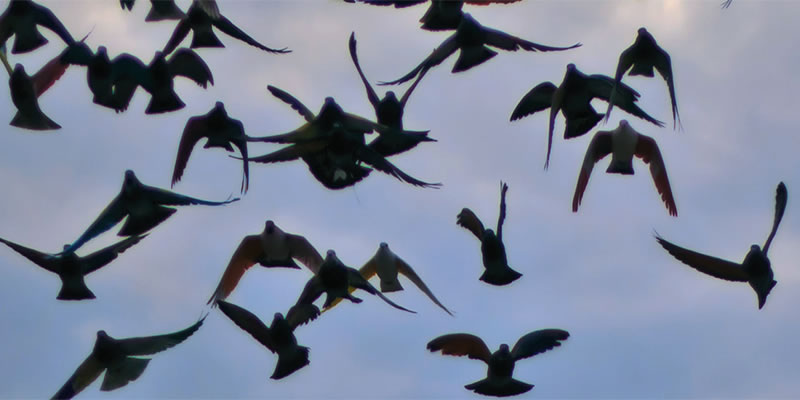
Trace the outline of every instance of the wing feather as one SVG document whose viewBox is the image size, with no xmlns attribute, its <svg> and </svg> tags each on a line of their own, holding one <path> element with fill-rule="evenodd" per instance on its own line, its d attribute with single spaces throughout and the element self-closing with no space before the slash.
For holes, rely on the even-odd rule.
<svg viewBox="0 0 800 400">
<path fill-rule="evenodd" d="M 475 335 L 463 333 L 457 333 L 453 334 L 448 334 L 440 336 L 430 341 L 427 345 L 427 349 L 433 352 L 441 350 L 443 355 L 463 356 L 467 356 L 471 359 L 481 360 L 488 364 L 491 354 L 484 341 Z"/>
<path fill-rule="evenodd" d="M 703 254 L 686 249 L 671 243 L 657 235 L 656 239 L 662 247 L 666 250 L 678 260 L 687 265 L 703 273 L 722 279 L 730 281 L 745 282 L 750 278 L 741 265 L 725 260 Z"/>
<path fill-rule="evenodd" d="M 259 259 L 263 256 L 263 249 L 260 235 L 249 235 L 242 240 L 232 256 L 214 293 L 209 300 L 208 304 L 227 298 L 237 285 L 247 270 L 257 263 Z"/>
</svg>

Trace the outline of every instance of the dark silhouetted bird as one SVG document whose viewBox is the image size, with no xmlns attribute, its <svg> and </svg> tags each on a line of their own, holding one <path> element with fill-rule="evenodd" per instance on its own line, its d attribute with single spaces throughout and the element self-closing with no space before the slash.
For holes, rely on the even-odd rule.
<svg viewBox="0 0 800 400">
<path fill-rule="evenodd" d="M 635 156 L 650 165 L 650 171 L 657 190 L 665 204 L 670 215 L 677 217 L 677 208 L 674 200 L 665 165 L 659 149 L 654 139 L 639 133 L 632 128 L 626 120 L 621 120 L 617 128 L 610 131 L 598 131 L 594 136 L 586 152 L 579 175 L 572 203 L 572 211 L 577 212 L 595 164 L 609 154 L 612 154 L 612 159 L 606 172 L 627 175 L 633 175 L 633 157 Z"/>
<path fill-rule="evenodd" d="M 631 76 L 639 75 L 647 77 L 654 77 L 654 67 L 667 83 L 671 102 L 674 128 L 680 124 L 680 119 L 677 107 L 671 61 L 669 54 L 657 44 L 656 39 L 643 27 L 638 29 L 638 35 L 634 43 L 621 53 L 616 70 L 614 86 L 612 90 L 611 100 L 608 105 L 605 117 L 608 121 L 617 89 L 625 73 L 629 70 Z"/>
<path fill-rule="evenodd" d="M 17 112 L 10 123 L 10 125 L 25 129 L 38 130 L 53 130 L 58 129 L 62 127 L 44 114 L 39 105 L 38 98 L 64 74 L 68 66 L 60 61 L 60 55 L 45 64 L 33 77 L 27 74 L 22 64 L 17 64 L 9 78 L 9 85 L 12 102 L 17 108 Z"/>
<path fill-rule="evenodd" d="M 222 102 L 216 102 L 215 107 L 204 115 L 191 117 L 187 122 L 182 134 L 175 163 L 172 179 L 172 187 L 180 180 L 186 167 L 193 148 L 200 139 L 206 137 L 207 141 L 203 148 L 219 147 L 231 152 L 233 151 L 232 144 L 238 148 L 243 158 L 247 159 L 247 140 L 242 121 L 229 117 Z M 247 162 L 243 162 L 243 177 L 240 192 L 245 193 L 249 186 L 249 171 Z"/>
<path fill-rule="evenodd" d="M 501 194 L 500 209 L 496 233 L 490 229 L 486 229 L 478 217 L 468 208 L 463 208 L 457 217 L 457 224 L 465 228 L 474 234 L 481 242 L 481 247 L 482 259 L 485 270 L 479 279 L 490 284 L 499 286 L 506 285 L 518 279 L 523 275 L 509 267 L 505 247 L 502 240 L 502 227 L 506 214 L 506 205 L 505 201 L 508 185 L 501 181 Z"/>
<path fill-rule="evenodd" d="M 140 241 L 145 235 L 128 238 L 86 256 L 81 257 L 72 252 L 63 253 L 58 255 L 43 253 L 38 251 L 1 238 L 0 241 L 15 251 L 42 268 L 58 275 L 62 282 L 62 286 L 56 299 L 63 300 L 75 300 L 94 299 L 95 295 L 87 287 L 84 280 L 85 276 L 105 266 L 115 259 L 120 254 Z M 65 250 L 70 245 L 64 245 Z"/>
<path fill-rule="evenodd" d="M 412 79 L 419 74 L 441 63 L 451 55 L 460 50 L 459 56 L 452 70 L 453 73 L 464 71 L 481 64 L 495 56 L 497 52 L 488 48 L 490 46 L 509 51 L 514 51 L 521 49 L 528 51 L 560 51 L 580 47 L 580 43 L 567 47 L 554 47 L 542 45 L 519 38 L 500 31 L 485 27 L 480 24 L 467 13 L 465 12 L 455 33 L 449 37 L 412 71 L 399 79 L 381 84 L 390 85 L 402 83 Z"/>
<path fill-rule="evenodd" d="M 232 256 L 214 293 L 209 300 L 209 304 L 227 298 L 234 289 L 247 270 L 256 264 L 266 267 L 282 267 L 300 269 L 293 259 L 296 258 L 314 273 L 318 271 L 323 261 L 321 256 L 305 237 L 299 235 L 286 233 L 274 224 L 273 220 L 267 220 L 264 229 L 261 234 L 245 236 Z"/>
<path fill-rule="evenodd" d="M 431 0 L 431 4 L 425 14 L 420 20 L 423 24 L 421 29 L 436 31 L 457 29 L 463 15 L 462 9 L 464 4 L 477 5 L 502 4 L 511 4 L 522 0 Z M 360 2 L 373 5 L 385 6 L 392 5 L 396 8 L 402 8 L 419 4 L 426 2 L 428 0 L 357 0 Z M 344 0 L 353 4 L 356 0 Z"/>
<path fill-rule="evenodd" d="M 785 210 L 788 196 L 785 184 L 781 181 L 776 190 L 776 199 L 775 212 L 772 229 L 762 249 L 756 244 L 752 245 L 743 262 L 739 264 L 689 250 L 671 243 L 656 235 L 657 240 L 670 254 L 683 263 L 699 271 L 717 278 L 737 282 L 747 282 L 757 294 L 759 310 L 763 307 L 770 292 L 776 283 L 770 261 L 767 256 L 770 245 L 775 235 Z"/>
<path fill-rule="evenodd" d="M 166 20 L 181 20 L 186 14 L 178 8 L 174 0 L 150 0 L 151 7 L 145 19 L 146 22 L 156 22 Z M 121 8 L 131 10 L 133 7 L 135 0 L 120 0 Z"/>
<path fill-rule="evenodd" d="M 423 141 L 437 141 L 428 137 L 426 133 L 402 133 L 404 108 L 409 97 L 424 75 L 424 73 L 419 74 L 417 78 L 407 90 L 399 101 L 393 91 L 388 91 L 383 99 L 379 99 L 363 72 L 359 64 L 356 51 L 356 39 L 352 32 L 349 43 L 349 48 L 351 57 L 359 75 L 365 86 L 368 99 L 375 110 L 378 123 L 394 129 L 379 131 L 379 136 L 367 145 L 385 157 L 407 151 Z"/>
<path fill-rule="evenodd" d="M 273 353 L 277 353 L 278 359 L 274 372 L 270 378 L 278 380 L 287 376 L 309 364 L 308 356 L 309 348 L 304 346 L 299 346 L 293 332 L 297 325 L 290 324 L 281 313 L 275 313 L 270 327 L 266 326 L 258 317 L 249 311 L 234 304 L 220 300 L 217 304 L 222 312 L 232 321 Z"/>
<path fill-rule="evenodd" d="M 517 361 L 534 356 L 560 346 L 562 341 L 566 340 L 570 335 L 567 331 L 559 329 L 545 329 L 531 332 L 521 337 L 510 351 L 508 344 L 502 344 L 497 351 L 491 353 L 484 341 L 475 335 L 464 333 L 447 334 L 431 340 L 427 345 L 427 349 L 433 352 L 441 350 L 443 355 L 464 356 L 485 362 L 488 366 L 487 377 L 479 381 L 466 385 L 465 388 L 483 395 L 501 397 L 512 396 L 524 393 L 532 389 L 533 385 L 513 379 L 513 370 Z"/>
<path fill-rule="evenodd" d="M 11 53 L 17 54 L 30 52 L 48 43 L 47 39 L 39 32 L 37 26 L 42 26 L 54 32 L 68 45 L 75 41 L 65 27 L 51 10 L 30 0 L 11 0 L 6 9 L 0 16 L 0 43 L 5 43 L 13 34 L 15 38 Z"/>
<path fill-rule="evenodd" d="M 185 17 L 181 19 L 163 50 L 163 54 L 170 54 L 185 39 L 189 32 L 194 32 L 190 48 L 211 47 L 221 48 L 225 47 L 213 32 L 214 27 L 225 33 L 252 46 L 268 52 L 278 54 L 292 52 L 286 48 L 275 49 L 264 46 L 240 29 L 225 17 L 221 15 L 217 9 L 216 13 L 209 13 L 210 2 L 194 0 Z M 211 1 L 215 10 L 217 4 Z"/>
<path fill-rule="evenodd" d="M 538 85 L 528 92 L 517 105 L 511 116 L 512 121 L 549 108 L 550 112 L 547 154 L 544 169 L 548 168 L 556 116 L 560 110 L 566 119 L 564 138 L 568 139 L 582 135 L 588 132 L 602 119 L 603 115 L 597 113 L 591 104 L 592 99 L 596 98 L 609 102 L 614 82 L 613 78 L 601 74 L 587 75 L 578 70 L 574 64 L 570 63 L 567 67 L 562 83 L 557 87 L 550 82 L 544 82 Z M 640 94 L 630 87 L 621 82 L 615 97 L 615 104 L 625 111 L 637 117 L 662 127 L 664 123 L 651 117 L 635 104 Z"/>
<path fill-rule="evenodd" d="M 333 250 L 328 250 L 326 257 L 315 275 L 306 284 L 297 302 L 287 313 L 287 319 L 290 325 L 298 326 L 316 318 L 319 314 L 319 308 L 312 303 L 323 294 L 327 294 L 322 308 L 328 308 L 338 298 L 346 298 L 355 304 L 364 301 L 350 294 L 349 287 L 353 287 L 364 290 L 379 297 L 393 307 L 412 313 L 416 313 L 398 305 L 387 298 L 366 280 L 361 275 L 356 269 L 344 265 L 338 258 Z"/>
<path fill-rule="evenodd" d="M 124 180 L 120 192 L 100 214 L 84 233 L 71 245 L 64 252 L 74 251 L 91 239 L 108 230 L 127 217 L 126 221 L 117 236 L 130 236 L 142 234 L 153 228 L 171 216 L 177 210 L 168 206 L 204 205 L 215 206 L 226 204 L 240 200 L 236 198 L 220 202 L 202 200 L 143 184 L 139 181 L 132 170 L 126 170 Z"/>
<path fill-rule="evenodd" d="M 65 63 L 87 67 L 86 79 L 89 88 L 93 95 L 93 103 L 118 111 L 124 111 L 133 95 L 145 67 L 141 60 L 131 54 L 123 53 L 110 60 L 105 46 L 99 46 L 95 54 L 84 42 L 76 42 L 63 53 L 61 60 Z"/>
<path fill-rule="evenodd" d="M 382 242 L 374 256 L 358 271 L 367 280 L 377 274 L 380 280 L 380 291 L 386 293 L 404 290 L 398 279 L 400 273 L 404 275 L 429 297 L 432 301 L 446 312 L 452 316 L 451 311 L 446 308 L 435 296 L 427 286 L 411 267 L 401 258 L 391 251 L 387 243 Z M 334 301 L 331 305 L 332 308 L 343 299 L 339 298 Z M 351 286 L 350 291 L 352 293 L 356 289 Z"/>
<path fill-rule="evenodd" d="M 137 357 L 158 353 L 175 346 L 184 341 L 200 328 L 205 318 L 205 316 L 193 325 L 183 330 L 162 335 L 121 339 L 115 339 L 102 330 L 97 332 L 97 336 L 93 350 L 88 357 L 53 397 L 53 399 L 69 399 L 75 396 L 92 383 L 105 371 L 105 375 L 100 390 L 107 391 L 118 389 L 139 378 L 151 359 Z"/>
</svg>

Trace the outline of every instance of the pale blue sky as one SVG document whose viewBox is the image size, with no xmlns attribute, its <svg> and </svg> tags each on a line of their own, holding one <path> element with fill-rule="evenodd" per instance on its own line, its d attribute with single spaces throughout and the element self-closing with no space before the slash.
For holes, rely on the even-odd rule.
<svg viewBox="0 0 800 400">
<path fill-rule="evenodd" d="M 584 47 L 560 53 L 504 52 L 470 71 L 451 75 L 452 59 L 428 73 L 409 101 L 404 122 L 407 129 L 428 130 L 436 140 L 390 160 L 417 179 L 445 184 L 440 190 L 414 188 L 377 171 L 353 188 L 333 192 L 318 184 L 302 162 L 251 166 L 250 192 L 227 207 L 183 207 L 142 242 L 86 280 L 98 299 L 76 303 L 56 301 L 60 280 L 3 246 L 0 254 L 0 398 L 51 397 L 91 350 L 97 329 L 118 337 L 162 334 L 187 327 L 201 315 L 233 251 L 244 236 L 260 232 L 268 218 L 286 231 L 305 235 L 321 253 L 334 248 L 344 263 L 358 269 L 384 241 L 411 265 L 456 317 L 449 317 L 409 283 L 389 297 L 419 314 L 403 313 L 366 294 L 361 305 L 345 303 L 296 332 L 299 343 L 311 348 L 309 366 L 280 381 L 269 380 L 277 358 L 215 310 L 193 338 L 155 357 L 139 380 L 113 393 L 100 392 L 98 381 L 79 395 L 85 398 L 477 398 L 462 386 L 486 376 L 482 362 L 428 353 L 425 343 L 444 333 L 469 332 L 482 336 L 492 350 L 534 329 L 563 328 L 572 334 L 562 347 L 517 364 L 515 378 L 537 385 L 525 398 L 729 398 L 796 397 L 800 395 L 799 296 L 797 195 L 800 184 L 796 123 L 799 61 L 796 1 L 737 1 L 722 11 L 718 0 L 524 1 L 508 6 L 465 7 L 480 23 L 542 44 L 565 46 L 581 41 Z M 219 99 L 254 137 L 298 128 L 303 118 L 266 92 L 268 83 L 290 92 L 315 112 L 329 95 L 351 113 L 375 117 L 346 49 L 350 32 L 355 30 L 361 64 L 372 83 L 405 75 L 449 35 L 418 29 L 425 5 L 400 10 L 327 0 L 271 1 L 219 0 L 220 11 L 266 46 L 293 49 L 289 55 L 272 55 L 220 35 L 227 48 L 197 50 L 213 71 L 216 84 L 205 91 L 189 81 L 176 81 L 176 90 L 188 106 L 179 112 L 146 117 L 147 94 L 140 90 L 125 114 L 92 105 L 83 68 L 70 69 L 39 101 L 43 110 L 64 128 L 47 134 L 7 127 L 0 137 L 0 236 L 51 253 L 75 239 L 118 192 L 125 169 L 133 169 L 144 183 L 168 188 L 180 134 L 188 117 L 206 113 Z M 547 113 L 509 123 L 510 112 L 528 90 L 542 81 L 560 82 L 569 61 L 586 73 L 613 74 L 620 52 L 632 43 L 642 25 L 671 53 L 684 132 L 672 131 L 667 89 L 662 79 L 624 78 L 642 94 L 641 108 L 669 125 L 661 129 L 615 110 L 606 130 L 626 117 L 635 129 L 656 139 L 664 156 L 680 218 L 670 218 L 656 192 L 646 166 L 637 160 L 633 177 L 604 174 L 608 160 L 597 164 L 578 214 L 571 213 L 571 198 L 590 135 L 563 141 L 563 119 L 559 116 L 549 171 L 542 170 L 546 148 Z M 131 13 L 121 10 L 116 0 L 45 1 L 77 38 L 94 28 L 87 44 L 107 46 L 111 56 L 127 51 L 147 60 L 168 41 L 174 22 L 144 23 L 149 3 L 139 0 Z M 654 229 L 676 244 L 739 262 L 753 243 L 763 244 L 772 222 L 777 182 L 785 181 L 789 194 L 788 210 L 769 253 L 778 283 L 761 311 L 749 286 L 710 278 L 676 261 L 652 239 Z M 488 226 L 496 223 L 501 178 L 510 185 L 504 238 L 510 265 L 525 275 L 513 284 L 498 289 L 477 280 L 482 271 L 478 240 L 454 223 L 461 207 L 470 207 Z M 309 271 L 255 269 L 250 270 L 229 299 L 269 321 L 274 312 L 284 312 L 297 300 Z M 241 164 L 218 149 L 204 150 L 198 144 L 176 192 L 219 201 L 239 191 Z M 56 35 L 45 32 L 50 44 L 31 54 L 10 57 L 33 71 L 64 48 Z M 115 241 L 116 228 L 81 248 L 80 255 Z M 8 95 L 0 96 L 0 121 L 10 121 L 15 111 Z M 254 143 L 249 154 L 260 155 L 279 147 Z"/>
</svg>

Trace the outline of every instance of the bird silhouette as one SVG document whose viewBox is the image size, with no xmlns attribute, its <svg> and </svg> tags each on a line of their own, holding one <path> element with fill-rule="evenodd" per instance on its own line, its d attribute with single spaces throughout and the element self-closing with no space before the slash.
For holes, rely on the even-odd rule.
<svg viewBox="0 0 800 400">
<path fill-rule="evenodd" d="M 12 102 L 17 107 L 17 112 L 9 124 L 20 128 L 40 131 L 61 129 L 60 125 L 44 114 L 39 105 L 38 98 L 58 80 L 64 73 L 68 66 L 60 61 L 59 55 L 46 64 L 31 77 L 27 74 L 22 64 L 16 64 L 9 78 L 9 86 Z"/>
<path fill-rule="evenodd" d="M 520 49 L 528 51 L 561 51 L 579 47 L 580 43 L 567 47 L 555 47 L 537 44 L 503 32 L 482 26 L 466 12 L 462 18 L 455 33 L 450 36 L 413 70 L 397 80 L 379 83 L 383 85 L 392 85 L 405 82 L 435 66 L 440 64 L 451 55 L 460 50 L 459 56 L 452 70 L 453 73 L 465 71 L 477 66 L 494 57 L 497 53 L 486 46 L 490 46 L 509 51 L 516 51 Z"/>
<path fill-rule="evenodd" d="M 747 282 L 757 294 L 759 310 L 763 307 L 770 292 L 777 283 L 767 255 L 770 245 L 776 233 L 786 207 L 788 196 L 785 184 L 780 182 L 776 190 L 776 199 L 775 212 L 772 229 L 762 249 L 756 244 L 752 245 L 743 262 L 739 264 L 689 250 L 671 243 L 656 234 L 656 239 L 662 247 L 678 260 L 687 265 L 701 272 L 714 277 L 735 282 Z"/>
<path fill-rule="evenodd" d="M 185 13 L 177 7 L 174 0 L 150 0 L 151 7 L 145 19 L 146 22 L 155 22 L 167 20 L 181 20 L 185 15 Z M 120 0 L 120 4 L 123 9 L 132 10 L 135 0 Z"/>
<path fill-rule="evenodd" d="M 479 279 L 487 283 L 498 286 L 507 285 L 521 277 L 522 274 L 512 269 L 508 264 L 505 247 L 502 240 L 502 227 L 506 214 L 506 205 L 505 201 L 508 185 L 501 181 L 501 194 L 500 209 L 496 233 L 490 229 L 486 229 L 478 217 L 468 208 L 463 208 L 457 217 L 457 224 L 472 232 L 481 242 L 481 247 L 482 259 L 485 270 Z"/>
<path fill-rule="evenodd" d="M 249 235 L 242 239 L 238 247 L 232 256 L 214 293 L 208 301 L 209 305 L 228 297 L 236 287 L 238 283 L 248 269 L 256 264 L 266 267 L 282 267 L 300 269 L 293 259 L 296 258 L 314 273 L 318 271 L 323 261 L 321 256 L 305 237 L 299 235 L 286 233 L 271 220 L 267 220 L 263 232 L 257 235 Z"/>
<path fill-rule="evenodd" d="M 674 128 L 681 124 L 677 105 L 671 59 L 668 53 L 658 45 L 655 38 L 643 27 L 638 29 L 638 35 L 634 43 L 620 54 L 611 95 L 605 117 L 607 122 L 613 107 L 617 87 L 620 83 L 625 73 L 629 70 L 632 77 L 638 75 L 648 77 L 654 77 L 654 67 L 667 83 L 671 102 Z"/>
<path fill-rule="evenodd" d="M 258 317 L 249 311 L 237 305 L 220 300 L 217 304 L 220 310 L 232 321 L 273 353 L 277 353 L 278 360 L 271 378 L 276 380 L 281 379 L 309 364 L 308 356 L 309 348 L 304 346 L 299 346 L 293 332 L 297 326 L 289 323 L 281 313 L 275 313 L 271 324 L 268 328 Z"/>
<path fill-rule="evenodd" d="M 610 131 L 598 131 L 594 136 L 586 152 L 579 175 L 572 203 L 572 211 L 577 212 L 595 164 L 609 154 L 612 154 L 612 159 L 606 172 L 627 175 L 634 175 L 632 162 L 635 155 L 650 166 L 650 171 L 657 190 L 665 204 L 670 215 L 677 217 L 677 209 L 663 159 L 655 140 L 634 130 L 626 120 L 621 120 L 617 128 Z"/>
<path fill-rule="evenodd" d="M 57 296 L 58 300 L 75 300 L 94 299 L 95 295 L 87 287 L 84 280 L 85 276 L 105 266 L 118 257 L 122 253 L 148 235 L 130 237 L 83 257 L 76 255 L 73 251 L 61 254 L 46 254 L 38 251 L 1 238 L 0 241 L 35 264 L 46 270 L 58 275 L 62 282 L 62 286 Z M 70 245 L 64 245 L 65 250 Z"/>
<path fill-rule="evenodd" d="M 113 60 L 109 58 L 106 46 L 99 46 L 95 53 L 83 42 L 75 42 L 63 53 L 61 61 L 68 64 L 87 67 L 86 78 L 88 86 L 93 95 L 93 103 L 112 109 L 118 112 L 126 110 L 136 88 L 139 84 L 140 77 L 146 74 L 146 67 L 140 59 L 128 53 L 123 53 L 117 56 Z"/>
<path fill-rule="evenodd" d="M 54 32 L 68 45 L 75 41 L 66 28 L 51 10 L 30 0 L 10 0 L 7 9 L 0 15 L 0 43 L 6 43 L 11 36 L 15 36 L 12 48 L 12 54 L 17 54 L 30 52 L 48 43 L 47 39 L 40 33 L 37 27 L 42 26 Z"/>
<path fill-rule="evenodd" d="M 74 251 L 91 239 L 108 230 L 127 217 L 126 221 L 117 236 L 130 236 L 142 234 L 153 228 L 171 216 L 177 210 L 168 206 L 204 205 L 215 206 L 226 204 L 240 200 L 236 198 L 220 202 L 202 200 L 143 184 L 139 181 L 132 170 L 126 170 L 124 180 L 120 192 L 108 205 L 80 237 L 63 252 Z"/>
<path fill-rule="evenodd" d="M 444 30 L 452 30 L 457 28 L 463 16 L 462 8 L 464 4 L 477 5 L 502 4 L 511 4 L 522 0 L 431 0 L 431 4 L 421 19 L 422 24 L 421 28 L 427 30 L 435 31 Z M 427 2 L 427 0 L 357 0 L 360 2 L 373 5 L 385 6 L 392 5 L 396 8 L 402 8 Z M 356 0 L 345 0 L 346 2 L 355 3 Z"/>
<path fill-rule="evenodd" d="M 247 159 L 247 139 L 242 122 L 229 116 L 222 102 L 216 102 L 214 108 L 204 115 L 191 117 L 187 122 L 184 128 L 179 145 L 172 177 L 172 188 L 180 180 L 186 167 L 193 148 L 200 139 L 207 138 L 206 143 L 203 148 L 219 147 L 231 152 L 233 151 L 232 144 L 238 148 L 243 158 Z M 243 162 L 243 177 L 240 191 L 245 194 L 249 187 L 249 170 L 247 162 Z"/>
<path fill-rule="evenodd" d="M 205 316 L 193 325 L 183 330 L 163 335 L 117 339 L 110 336 L 103 330 L 98 331 L 96 340 L 91 353 L 80 365 L 72 375 L 53 397 L 53 399 L 70 399 L 82 391 L 92 383 L 105 371 L 106 373 L 101 386 L 100 391 L 111 391 L 124 386 L 140 377 L 151 359 L 137 357 L 158 353 L 175 346 L 184 341 L 202 326 Z"/>
<path fill-rule="evenodd" d="M 492 354 L 483 340 L 473 334 L 459 333 L 442 335 L 430 341 L 427 345 L 427 349 L 433 352 L 441 351 L 443 355 L 466 356 L 471 359 L 481 360 L 488 365 L 487 377 L 479 381 L 466 385 L 465 388 L 483 395 L 501 397 L 512 396 L 524 393 L 532 389 L 533 385 L 513 379 L 513 373 L 516 362 L 550 350 L 561 345 L 570 335 L 567 331 L 559 329 L 544 329 L 531 332 L 521 337 L 510 351 L 508 344 L 502 344 L 498 350 Z"/>
</svg>

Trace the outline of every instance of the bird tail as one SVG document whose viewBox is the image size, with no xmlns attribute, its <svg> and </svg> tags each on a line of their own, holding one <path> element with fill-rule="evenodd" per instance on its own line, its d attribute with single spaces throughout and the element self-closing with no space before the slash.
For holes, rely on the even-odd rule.
<svg viewBox="0 0 800 400">
<path fill-rule="evenodd" d="M 34 115 L 29 115 L 19 112 L 17 112 L 10 123 L 10 125 L 25 129 L 44 131 L 45 130 L 54 130 L 59 129 L 62 127 L 47 116 L 42 112 L 40 111 Z"/>
<path fill-rule="evenodd" d="M 119 232 L 117 236 L 130 236 L 142 234 L 153 228 L 168 218 L 178 210 L 175 209 L 161 206 L 157 206 L 149 216 L 139 217 L 128 216 L 127 220 Z"/>
<path fill-rule="evenodd" d="M 210 28 L 209 30 L 205 31 L 195 31 L 192 40 L 191 44 L 191 48 L 200 48 L 204 47 L 209 48 L 222 48 L 226 47 L 223 44 Z"/>
<path fill-rule="evenodd" d="M 645 63 L 637 63 L 633 65 L 629 75 L 634 76 L 639 75 L 637 76 L 654 77 L 653 65 Z"/>
<path fill-rule="evenodd" d="M 280 353 L 274 372 L 270 378 L 276 380 L 281 379 L 309 364 L 310 362 L 308 358 L 309 348 L 302 346 L 298 346 L 290 352 Z"/>
<path fill-rule="evenodd" d="M 583 135 L 590 131 L 605 115 L 602 114 L 595 113 L 577 118 L 567 118 L 564 136 L 565 140 Z"/>
<path fill-rule="evenodd" d="M 90 291 L 82 278 L 73 280 L 63 281 L 61 289 L 57 297 L 58 300 L 74 300 L 95 299 L 95 295 Z"/>
<path fill-rule="evenodd" d="M 479 47 L 472 47 L 462 48 L 452 71 L 454 73 L 465 71 L 490 59 L 497 55 L 498 53 L 484 46 Z"/>
<path fill-rule="evenodd" d="M 389 282 L 382 280 L 380 282 L 380 288 L 381 292 L 386 293 L 400 291 L 404 290 L 402 286 L 399 281 L 400 280 L 395 279 L 393 282 Z"/>
<path fill-rule="evenodd" d="M 16 32 L 12 50 L 12 54 L 26 53 L 34 50 L 48 43 L 48 41 L 38 30 L 35 26 L 31 29 L 25 29 Z"/>
<path fill-rule="evenodd" d="M 606 171 L 608 173 L 616 173 L 626 175 L 634 175 L 634 172 L 632 164 L 632 160 L 623 161 L 617 160 L 612 158 L 612 160 L 608 167 Z"/>
<path fill-rule="evenodd" d="M 175 111 L 184 108 L 185 104 L 177 95 L 174 91 L 169 91 L 169 93 L 162 94 L 157 96 L 156 95 L 152 96 L 150 101 L 145 111 L 146 114 L 154 114 Z"/>
<path fill-rule="evenodd" d="M 151 7 L 145 19 L 146 22 L 155 22 L 165 20 L 178 20 L 182 19 L 185 15 L 177 6 L 174 2 L 166 2 L 162 1 L 160 6 L 157 10 L 155 5 L 151 5 Z"/>
<path fill-rule="evenodd" d="M 466 385 L 465 388 L 480 394 L 490 396 L 502 397 L 518 395 L 529 391 L 535 386 L 509 377 L 507 378 L 496 378 L 488 377 L 482 380 Z"/>
<path fill-rule="evenodd" d="M 506 285 L 520 278 L 522 274 L 514 270 L 509 267 L 499 268 L 486 269 L 480 278 L 480 280 L 493 285 L 500 286 Z"/>
<path fill-rule="evenodd" d="M 143 372 L 151 359 L 136 358 L 132 357 L 127 357 L 119 363 L 108 368 L 101 386 L 101 391 L 109 391 L 120 388 L 137 379 Z"/>
</svg>

